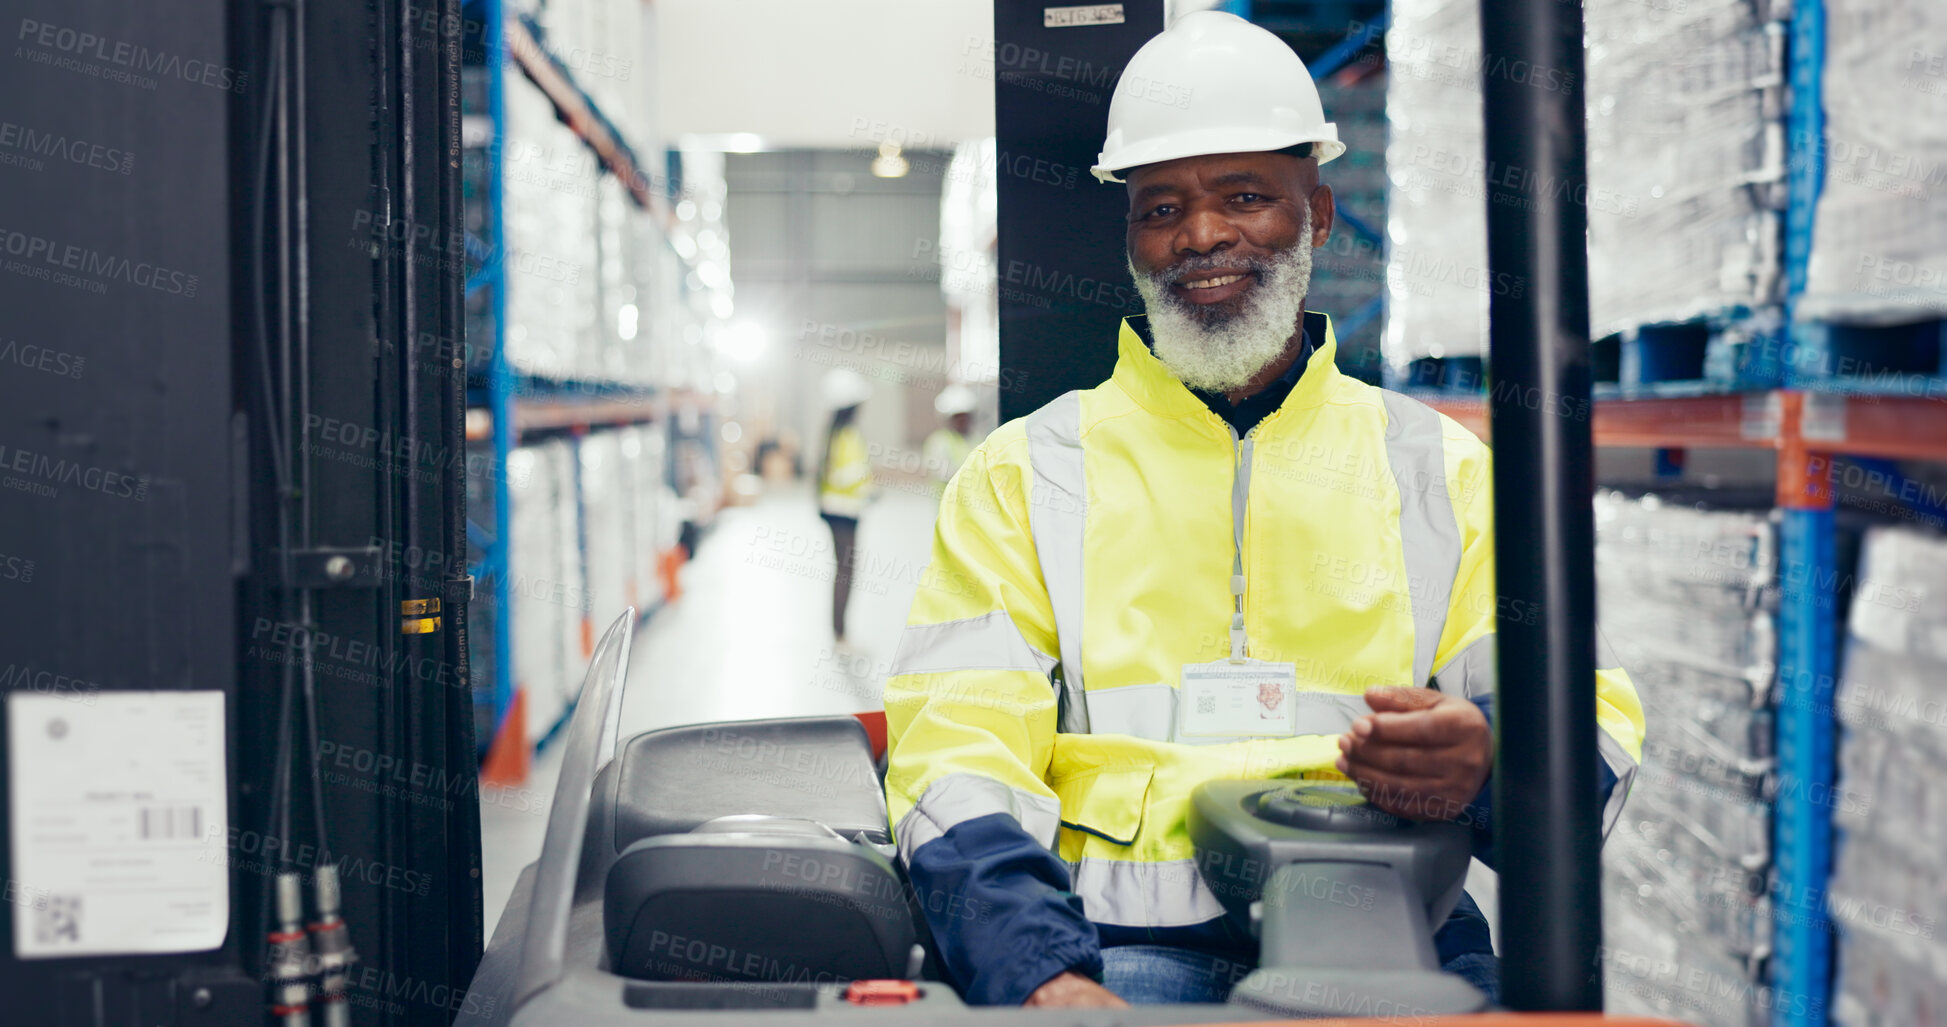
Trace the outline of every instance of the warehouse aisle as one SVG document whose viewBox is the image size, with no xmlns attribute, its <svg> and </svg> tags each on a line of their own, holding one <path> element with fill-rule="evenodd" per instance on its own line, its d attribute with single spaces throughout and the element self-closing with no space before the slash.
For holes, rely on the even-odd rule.
<svg viewBox="0 0 1947 1027">
<path fill-rule="evenodd" d="M 772 493 L 756 506 L 726 510 L 684 575 L 683 600 L 653 618 L 638 639 L 622 713 L 624 734 L 685 723 L 850 712 L 879 707 L 883 678 L 928 554 L 933 514 L 931 497 L 887 489 L 863 517 L 849 619 L 849 651 L 835 649 L 828 625 L 833 567 L 830 533 L 813 508 L 807 490 Z"/>
<path fill-rule="evenodd" d="M 806 487 L 773 490 L 754 506 L 725 509 L 682 574 L 683 598 L 650 618 L 636 637 L 620 722 L 623 735 L 684 723 L 854 712 L 879 707 L 883 680 L 930 547 L 934 505 L 929 492 L 888 487 L 862 517 L 849 623 L 849 648 L 840 651 L 829 635 L 832 558 L 829 532 L 817 516 Z M 489 938 L 522 867 L 538 857 L 548 804 L 558 773 L 561 746 L 552 743 L 537 756 L 526 786 L 512 793 L 482 796 L 483 892 Z"/>
</svg>

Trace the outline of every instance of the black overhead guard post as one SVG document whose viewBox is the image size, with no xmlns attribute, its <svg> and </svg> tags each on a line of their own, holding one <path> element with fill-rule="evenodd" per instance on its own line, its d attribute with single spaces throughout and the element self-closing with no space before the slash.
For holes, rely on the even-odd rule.
<svg viewBox="0 0 1947 1027">
<path fill-rule="evenodd" d="M 1589 327 L 1587 277 L 1583 12 L 1579 3 L 1556 0 L 1504 0 L 1482 6 L 1483 87 L 1489 280 L 1519 282 L 1522 288 L 1495 291 L 1490 300 L 1491 427 L 1498 545 L 1496 566 L 1500 603 L 1496 781 L 1504 1001 L 1513 1010 L 1593 1011 L 1601 1008 L 1600 828 L 1596 789 L 1594 592 Z"/>
<path fill-rule="evenodd" d="M 1080 21 L 1058 15 L 1094 9 L 1033 0 L 994 0 L 993 42 L 970 40 L 962 57 L 962 74 L 988 75 L 994 79 L 998 218 L 999 412 L 1002 421 L 1025 415 L 1072 389 L 1093 387 L 1109 377 L 1115 363 L 1120 319 L 1142 311 L 1126 267 L 1124 236 L 1129 199 L 1124 185 L 1098 183 L 1090 172 L 1104 140 L 1109 103 L 1123 67 L 1145 41 L 1164 30 L 1161 0 L 1133 0 L 1096 12 L 1109 16 Z M 935 253 L 947 269 L 955 255 Z"/>
</svg>

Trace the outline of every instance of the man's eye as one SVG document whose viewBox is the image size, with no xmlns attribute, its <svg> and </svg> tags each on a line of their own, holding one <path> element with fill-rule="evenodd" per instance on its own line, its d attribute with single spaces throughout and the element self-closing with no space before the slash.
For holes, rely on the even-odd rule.
<svg viewBox="0 0 1947 1027">
<path fill-rule="evenodd" d="M 1233 197 L 1236 201 L 1244 203 L 1251 203 L 1260 202 L 1266 198 L 1260 194 L 1250 193 L 1240 193 Z"/>
<path fill-rule="evenodd" d="M 1176 209 L 1173 205 L 1160 205 L 1149 210 L 1142 216 L 1145 219 L 1152 219 L 1160 217 L 1167 217 L 1174 213 Z"/>
</svg>

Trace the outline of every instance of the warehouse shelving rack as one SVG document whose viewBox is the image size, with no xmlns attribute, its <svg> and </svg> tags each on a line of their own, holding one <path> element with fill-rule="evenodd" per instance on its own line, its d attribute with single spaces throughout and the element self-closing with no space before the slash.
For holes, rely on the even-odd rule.
<svg viewBox="0 0 1947 1027">
<path fill-rule="evenodd" d="M 1825 134 L 1822 81 L 1826 57 L 1824 0 L 1795 0 L 1789 31 L 1788 75 L 1793 99 L 1787 108 L 1788 161 L 1783 255 L 1786 291 L 1779 339 L 1757 338 L 1746 382 L 1655 382 L 1603 388 L 1587 415 L 1598 447 L 1770 449 L 1775 453 L 1781 575 L 1778 640 L 1776 745 L 1777 773 L 1794 787 L 1779 788 L 1773 815 L 1774 907 L 1794 911 L 1776 918 L 1769 966 L 1774 1024 L 1825 1023 L 1831 1010 L 1834 979 L 1833 926 L 1822 906 L 1833 864 L 1832 803 L 1817 800 L 1832 793 L 1837 729 L 1834 700 L 1839 665 L 1837 533 L 1832 475 L 1835 457 L 1947 462 L 1947 370 L 1899 372 L 1893 384 L 1833 374 L 1846 327 L 1799 319 L 1824 173 Z M 1488 435 L 1488 402 L 1484 396 L 1435 393 L 1422 398 L 1484 438 Z"/>
<path fill-rule="evenodd" d="M 530 16 L 510 14 L 501 0 L 481 0 L 467 7 L 479 17 L 490 135 L 484 150 L 486 184 L 484 238 L 468 237 L 468 250 L 479 264 L 465 285 L 469 295 L 488 289 L 491 326 L 484 372 L 468 389 L 467 441 L 486 443 L 490 453 L 493 523 L 490 528 L 468 519 L 468 536 L 482 555 L 470 573 L 488 582 L 494 614 L 492 689 L 475 697 L 487 710 L 494 740 L 500 737 L 515 700 L 512 642 L 512 584 L 510 578 L 511 497 L 506 467 L 511 453 L 523 438 L 549 432 L 579 437 L 596 428 L 667 422 L 673 404 L 695 405 L 695 396 L 673 397 L 664 391 L 548 378 L 518 373 L 508 359 L 505 344 L 507 285 L 503 143 L 506 137 L 506 91 L 510 64 L 551 102 L 558 118 L 623 186 L 629 201 L 656 224 L 666 244 L 677 216 L 657 186 L 664 179 L 645 167 L 636 151 L 563 61 L 549 51 L 543 31 Z M 582 559 L 587 560 L 585 512 L 579 512 L 576 525 Z M 658 607 L 646 604 L 639 616 L 645 621 Z M 558 722 L 542 734 L 543 743 L 557 732 Z M 561 724 L 574 711 L 572 702 L 561 715 Z M 686 267 L 692 262 L 678 251 L 678 258 Z"/>
</svg>

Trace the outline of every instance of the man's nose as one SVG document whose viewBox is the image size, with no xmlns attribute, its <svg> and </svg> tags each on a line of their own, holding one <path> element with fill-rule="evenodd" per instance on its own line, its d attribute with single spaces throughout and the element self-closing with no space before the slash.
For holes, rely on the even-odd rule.
<svg viewBox="0 0 1947 1027">
<path fill-rule="evenodd" d="M 1184 256 L 1203 256 L 1229 248 L 1237 244 L 1241 237 L 1229 220 L 1216 211 L 1191 212 L 1183 221 L 1175 243 L 1175 253 Z"/>
</svg>

